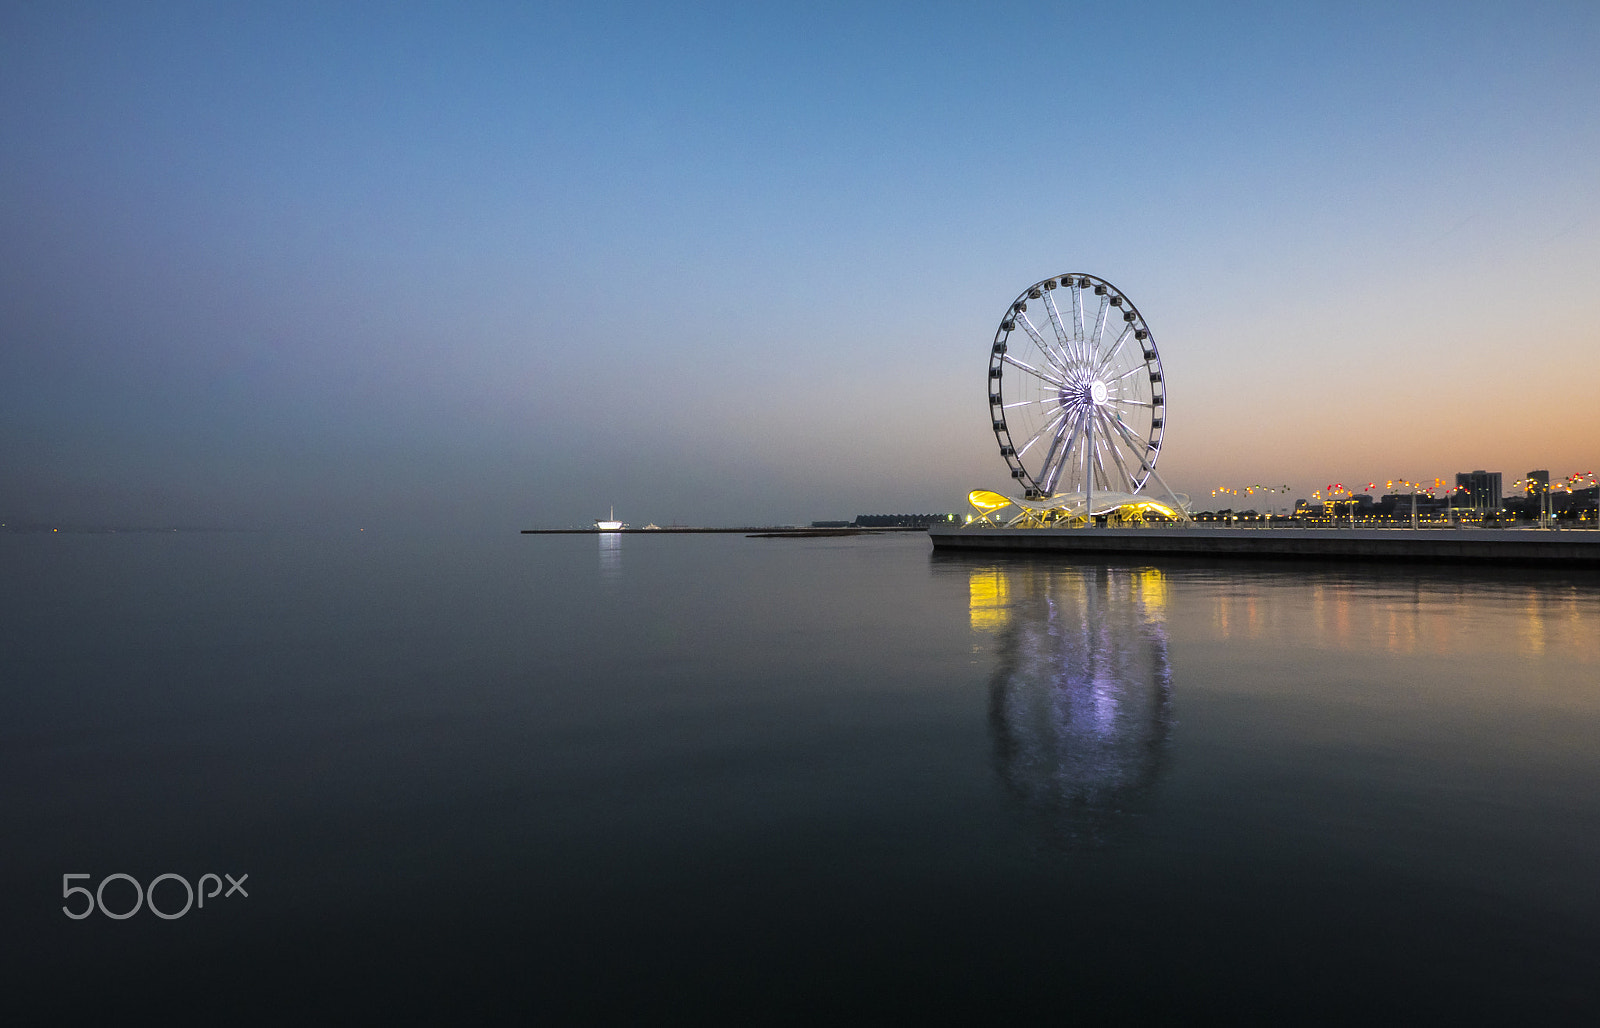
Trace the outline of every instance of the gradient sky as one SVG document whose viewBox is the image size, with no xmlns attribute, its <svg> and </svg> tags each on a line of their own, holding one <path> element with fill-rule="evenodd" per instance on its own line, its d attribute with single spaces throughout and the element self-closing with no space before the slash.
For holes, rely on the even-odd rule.
<svg viewBox="0 0 1600 1028">
<path fill-rule="evenodd" d="M 110 524 L 534 527 L 586 523 L 611 506 L 631 523 L 793 523 L 872 512 L 962 510 L 967 489 L 1011 485 L 989 428 L 984 376 L 994 326 L 1020 288 L 1066 270 L 1107 277 L 1139 304 L 1161 347 L 1171 398 L 1162 474 L 1206 502 L 1215 484 L 1291 483 L 1303 497 L 1329 482 L 1445 476 L 1461 470 L 1600 471 L 1600 4 L 727 4 L 5 4 L 0 7 L 0 518 Z"/>
</svg>

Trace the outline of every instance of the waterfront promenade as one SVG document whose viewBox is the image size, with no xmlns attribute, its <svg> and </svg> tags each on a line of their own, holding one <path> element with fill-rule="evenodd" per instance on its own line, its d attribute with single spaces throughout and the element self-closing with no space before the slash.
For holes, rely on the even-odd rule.
<svg viewBox="0 0 1600 1028">
<path fill-rule="evenodd" d="M 1391 561 L 1600 567 L 1600 530 L 1405 529 L 1217 528 L 1203 526 L 1107 529 L 1065 528 L 1004 528 L 968 525 L 931 527 L 928 532 L 933 547 L 940 550 L 1037 551 L 1066 552 L 1128 557 L 1177 555 L 1230 558 Z"/>
</svg>

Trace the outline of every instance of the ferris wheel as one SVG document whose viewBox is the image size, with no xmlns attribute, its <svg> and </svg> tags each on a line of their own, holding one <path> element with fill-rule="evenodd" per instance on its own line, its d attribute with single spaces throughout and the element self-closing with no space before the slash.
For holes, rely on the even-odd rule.
<svg viewBox="0 0 1600 1028">
<path fill-rule="evenodd" d="M 1075 273 L 1042 280 L 1025 289 L 1009 306 L 994 337 L 988 375 L 989 407 L 1000 452 L 1029 500 L 1099 493 L 1137 493 L 1154 472 L 1164 432 L 1165 386 L 1155 341 L 1144 318 L 1122 292 L 1097 276 Z"/>
</svg>

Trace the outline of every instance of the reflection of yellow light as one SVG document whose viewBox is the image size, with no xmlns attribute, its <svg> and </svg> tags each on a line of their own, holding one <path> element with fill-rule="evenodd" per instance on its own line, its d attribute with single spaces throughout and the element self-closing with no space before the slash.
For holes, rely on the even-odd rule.
<svg viewBox="0 0 1600 1028">
<path fill-rule="evenodd" d="M 1136 579 L 1139 592 L 1143 599 L 1148 613 L 1157 614 L 1164 611 L 1167 599 L 1167 584 L 1161 571 L 1151 568 L 1140 573 Z"/>
<path fill-rule="evenodd" d="M 1543 612 L 1536 596 L 1531 594 L 1527 597 L 1523 624 L 1524 650 L 1536 656 L 1542 656 L 1546 646 L 1546 633 Z"/>
<path fill-rule="evenodd" d="M 980 511 L 987 512 L 1000 509 L 1011 504 L 1010 500 L 1000 494 L 986 490 L 975 490 L 969 493 L 969 503 Z"/>
<path fill-rule="evenodd" d="M 990 569 L 971 571 L 969 577 L 969 608 L 972 628 L 976 630 L 997 630 L 1004 627 L 1008 619 L 1009 585 L 1007 578 L 1002 572 Z"/>
</svg>

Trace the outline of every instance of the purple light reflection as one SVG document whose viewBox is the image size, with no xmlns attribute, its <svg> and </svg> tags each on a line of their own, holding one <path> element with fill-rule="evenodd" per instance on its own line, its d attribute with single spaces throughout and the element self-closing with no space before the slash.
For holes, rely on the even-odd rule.
<svg viewBox="0 0 1600 1028">
<path fill-rule="evenodd" d="M 1072 841 L 1099 842 L 1105 829 L 1159 778 L 1170 727 L 1170 670 L 1164 618 L 1165 580 L 1155 569 L 1067 568 L 1021 565 L 981 572 L 1005 577 L 1006 612 L 996 631 L 1000 659 L 990 683 L 990 721 L 999 773 L 1024 806 L 1047 822 L 1051 834 Z"/>
</svg>

